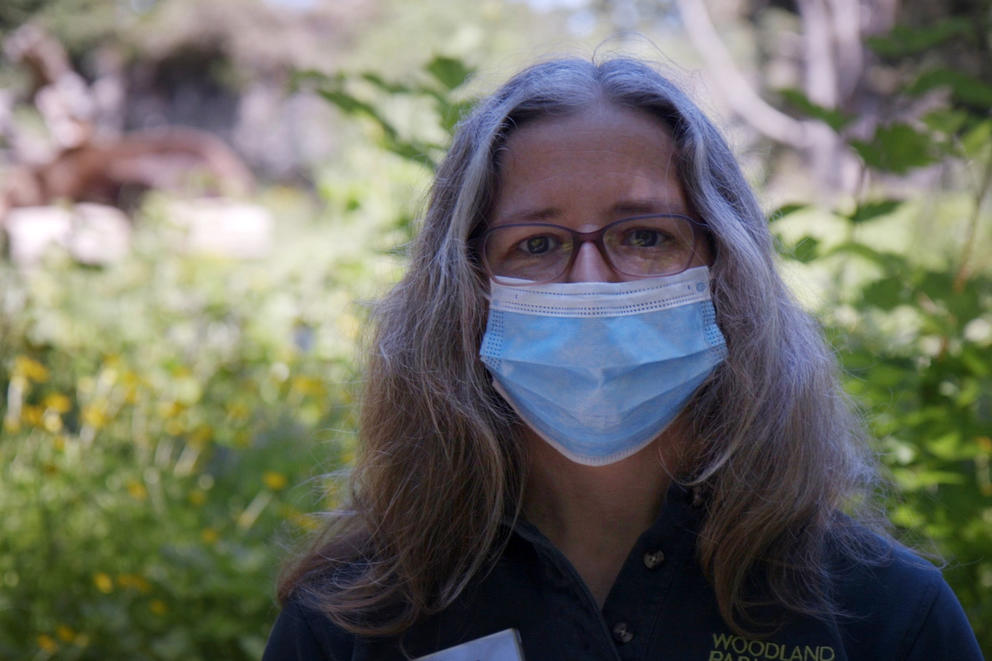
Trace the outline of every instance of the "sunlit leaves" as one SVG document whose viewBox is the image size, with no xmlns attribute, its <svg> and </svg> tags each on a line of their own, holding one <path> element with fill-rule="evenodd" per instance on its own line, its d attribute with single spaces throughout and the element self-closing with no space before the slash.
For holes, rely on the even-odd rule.
<svg viewBox="0 0 992 661">
<path fill-rule="evenodd" d="M 829 108 L 818 104 L 810 100 L 802 91 L 792 88 L 783 88 L 778 91 L 785 101 L 806 117 L 822 121 L 836 131 L 840 131 L 853 121 L 853 117 L 835 108 Z"/>
<path fill-rule="evenodd" d="M 904 203 L 900 200 L 888 199 L 884 200 L 876 200 L 859 203 L 855 209 L 848 217 L 853 224 L 859 224 L 871 220 L 886 216 L 897 210 Z"/>
<path fill-rule="evenodd" d="M 114 269 L 83 269 L 61 261 L 24 273 L 0 262 L 0 307 L 18 303 L 18 315 L 0 317 L 0 413 L 6 428 L 0 436 L 0 624 L 0 657 L 32 658 L 47 646 L 62 658 L 148 658 L 148 640 L 160 641 L 154 659 L 257 659 L 273 616 L 270 586 L 283 549 L 276 536 L 281 529 L 299 527 L 300 511 L 312 509 L 316 496 L 298 487 L 317 471 L 337 469 L 350 446 L 353 429 L 351 348 L 355 339 L 336 327 L 362 324 L 348 294 L 373 284 L 371 249 L 362 270 L 338 269 L 333 249 L 321 249 L 322 261 L 288 251 L 262 264 L 225 263 L 188 257 L 150 240 L 151 248 Z M 333 240 L 324 227 L 308 228 L 301 237 L 307 244 Z M 137 236 L 142 242 L 157 231 L 155 219 L 143 216 Z M 300 325 L 315 329 L 308 342 L 298 343 Z M 282 233 L 303 231 L 284 221 Z"/>
<path fill-rule="evenodd" d="M 879 128 L 871 140 L 853 140 L 849 143 L 869 167 L 879 170 L 899 174 L 905 174 L 915 168 L 929 165 L 937 161 L 938 157 L 933 142 L 930 137 L 905 123 L 896 122 Z"/>
<path fill-rule="evenodd" d="M 974 107 L 978 109 L 986 110 L 992 106 L 992 86 L 972 76 L 960 71 L 945 69 L 932 69 L 920 75 L 905 91 L 910 94 L 920 94 L 936 88 L 946 88 L 950 90 L 953 100 L 960 104 Z"/>
<path fill-rule="evenodd" d="M 903 197 L 872 197 L 870 187 L 854 207 L 833 211 L 842 228 L 820 234 L 818 246 L 805 237 L 793 243 L 782 241 L 782 257 L 830 274 L 837 286 L 829 290 L 820 310 L 832 342 L 839 348 L 847 388 L 865 410 L 880 458 L 898 492 L 892 500 L 891 520 L 912 537 L 930 538 L 956 564 L 945 573 L 963 603 L 982 644 L 992 643 L 992 565 L 987 554 L 992 545 L 992 352 L 992 277 L 986 249 L 980 254 L 975 242 L 988 232 L 987 196 L 992 188 L 992 71 L 986 66 L 961 67 L 958 46 L 989 27 L 964 15 L 958 15 L 921 27 L 898 26 L 888 34 L 867 39 L 869 47 L 884 58 L 899 86 L 890 95 L 901 111 L 897 120 L 880 123 L 869 138 L 848 139 L 843 115 L 811 104 L 799 93 L 782 94 L 792 108 L 832 126 L 864 162 L 867 182 L 877 174 L 903 176 L 933 165 L 933 173 L 964 173 L 958 180 L 970 200 L 962 218 L 960 236 L 946 236 L 947 224 L 932 220 L 954 195 L 930 189 L 906 190 Z M 914 221 L 935 231 L 911 251 L 888 239 L 887 232 L 901 235 Z M 815 227 L 801 220 L 773 226 L 797 232 Z M 803 207 L 801 202 L 772 213 L 773 222 Z M 925 95 L 925 110 L 914 116 L 906 112 Z"/>
<path fill-rule="evenodd" d="M 788 253 L 790 257 L 802 263 L 807 263 L 812 261 L 818 256 L 819 240 L 814 237 L 809 236 L 805 236 L 793 245 Z"/>
<path fill-rule="evenodd" d="M 789 203 L 779 207 L 768 214 L 769 222 L 773 223 L 786 217 L 806 209 L 810 208 L 811 205 L 804 203 Z"/>
<path fill-rule="evenodd" d="M 964 17 L 955 16 L 946 18 L 925 27 L 917 27 L 898 25 L 887 34 L 868 37 L 865 42 L 874 52 L 886 57 L 896 58 L 922 53 L 954 39 L 959 39 L 973 31 L 973 23 Z"/>
<path fill-rule="evenodd" d="M 425 65 L 425 69 L 449 92 L 463 85 L 474 72 L 472 68 L 467 66 L 461 59 L 438 55 Z"/>
<path fill-rule="evenodd" d="M 325 99 L 347 114 L 367 118 L 380 130 L 379 144 L 386 150 L 404 159 L 435 169 L 446 145 L 400 131 L 383 110 L 386 106 L 385 99 L 400 96 L 412 99 L 428 100 L 432 106 L 442 133 L 447 136 L 474 103 L 471 99 L 457 98 L 456 93 L 468 80 L 474 71 L 459 59 L 438 55 L 424 65 L 425 78 L 404 82 L 391 81 L 376 72 L 363 72 L 350 76 L 339 73 L 333 76 L 314 71 L 298 71 L 294 77 L 294 86 L 312 87 Z M 364 96 L 352 84 L 356 80 L 370 85 L 374 93 Z"/>
</svg>

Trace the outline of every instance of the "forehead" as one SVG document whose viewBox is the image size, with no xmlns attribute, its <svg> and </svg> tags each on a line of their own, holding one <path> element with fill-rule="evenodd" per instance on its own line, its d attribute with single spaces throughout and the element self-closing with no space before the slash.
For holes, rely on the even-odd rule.
<svg viewBox="0 0 992 661">
<path fill-rule="evenodd" d="M 567 215 L 578 207 L 601 215 L 617 205 L 632 204 L 635 212 L 685 212 L 685 203 L 675 164 L 676 149 L 668 128 L 662 120 L 645 112 L 601 103 L 563 117 L 546 117 L 526 123 L 508 137 L 498 159 L 498 192 L 492 222 L 513 222 L 522 212 L 539 211 L 550 221 L 555 214 Z M 651 207 L 641 210 L 642 203 Z"/>
</svg>

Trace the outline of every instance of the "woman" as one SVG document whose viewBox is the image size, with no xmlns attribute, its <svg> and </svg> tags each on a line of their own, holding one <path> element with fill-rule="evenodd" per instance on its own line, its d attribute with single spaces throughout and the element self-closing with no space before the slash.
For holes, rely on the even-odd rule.
<svg viewBox="0 0 992 661">
<path fill-rule="evenodd" d="M 958 603 L 936 570 L 870 529 L 856 509 L 870 499 L 875 477 L 861 430 L 837 384 L 834 363 L 811 319 L 794 302 L 774 270 L 772 242 L 764 218 L 731 153 L 717 131 L 679 89 L 639 62 L 618 58 L 598 64 L 573 59 L 539 64 L 514 77 L 461 122 L 448 157 L 439 169 L 409 272 L 379 308 L 361 424 L 362 449 L 352 477 L 351 510 L 333 516 L 323 535 L 288 571 L 279 587 L 284 610 L 272 632 L 265 658 L 413 659 L 513 628 L 526 659 L 975 659 L 982 657 Z"/>
</svg>

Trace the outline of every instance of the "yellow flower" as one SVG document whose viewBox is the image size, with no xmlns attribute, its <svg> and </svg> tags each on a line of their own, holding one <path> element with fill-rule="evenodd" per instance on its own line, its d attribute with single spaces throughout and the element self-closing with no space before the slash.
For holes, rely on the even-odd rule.
<svg viewBox="0 0 992 661">
<path fill-rule="evenodd" d="M 85 424 L 95 429 L 99 429 L 106 425 L 109 420 L 106 410 L 103 406 L 93 405 L 87 405 L 82 412 L 82 419 Z"/>
<path fill-rule="evenodd" d="M 242 420 L 248 418 L 250 410 L 245 404 L 238 402 L 227 405 L 227 415 L 235 420 Z"/>
<path fill-rule="evenodd" d="M 124 397 L 123 399 L 126 404 L 133 404 L 137 403 L 139 399 L 140 389 L 142 382 L 139 375 L 131 371 L 125 371 L 121 380 L 124 387 Z"/>
<path fill-rule="evenodd" d="M 189 437 L 190 442 L 199 446 L 208 443 L 213 437 L 213 429 L 208 425 L 201 423 Z"/>
<path fill-rule="evenodd" d="M 166 419 L 174 418 L 180 415 L 185 409 L 182 403 L 174 401 L 162 401 L 157 404 L 157 408 L 159 417 Z"/>
<path fill-rule="evenodd" d="M 49 371 L 47 367 L 33 359 L 23 355 L 16 358 L 13 371 L 16 374 L 22 375 L 37 383 L 41 383 L 47 381 L 49 377 Z"/>
<path fill-rule="evenodd" d="M 28 424 L 34 426 L 41 426 L 43 415 L 43 409 L 40 407 L 32 405 L 26 405 L 22 407 L 21 415 L 21 419 Z"/>
<path fill-rule="evenodd" d="M 72 403 L 69 397 L 60 393 L 50 393 L 43 399 L 43 405 L 46 410 L 52 410 L 58 413 L 65 413 L 72 409 Z"/>
<path fill-rule="evenodd" d="M 102 571 L 93 576 L 94 583 L 98 590 L 105 594 L 108 594 L 113 591 L 113 582 L 110 576 Z"/>
<path fill-rule="evenodd" d="M 288 480 L 284 474 L 274 471 L 266 471 L 263 475 L 263 483 L 270 489 L 276 491 L 280 490 L 286 487 Z"/>
<path fill-rule="evenodd" d="M 127 488 L 129 495 L 136 500 L 143 501 L 147 499 L 148 495 L 147 489 L 141 482 L 132 479 L 128 481 Z"/>
<path fill-rule="evenodd" d="M 302 529 L 308 531 L 315 531 L 319 526 L 319 522 L 317 518 L 300 512 L 293 511 L 288 513 L 288 518 L 296 525 Z"/>
<path fill-rule="evenodd" d="M 56 634 L 58 638 L 65 642 L 72 642 L 76 636 L 76 632 L 71 628 L 65 625 L 59 625 L 56 629 Z"/>
<path fill-rule="evenodd" d="M 168 610 L 167 606 L 162 600 L 156 599 L 150 602 L 149 607 L 152 613 L 161 616 L 165 614 Z"/>
<path fill-rule="evenodd" d="M 118 585 L 124 588 L 133 589 L 143 593 L 150 592 L 151 586 L 145 578 L 139 575 L 133 574 L 122 574 L 117 577 L 117 581 Z"/>
<path fill-rule="evenodd" d="M 297 376 L 292 379 L 291 386 L 291 390 L 302 394 L 320 397 L 325 394 L 325 388 L 323 383 L 319 380 L 315 378 L 307 376 Z"/>
<path fill-rule="evenodd" d="M 51 409 L 46 409 L 42 417 L 42 426 L 48 431 L 54 434 L 62 430 L 62 420 L 58 413 Z"/>
<path fill-rule="evenodd" d="M 50 654 L 55 652 L 58 648 L 57 642 L 50 635 L 42 634 L 37 637 L 38 645 L 46 652 Z"/>
<path fill-rule="evenodd" d="M 204 543 L 211 545 L 215 544 L 219 539 L 219 534 L 215 529 L 211 528 L 204 528 L 201 532 L 201 538 Z"/>
</svg>

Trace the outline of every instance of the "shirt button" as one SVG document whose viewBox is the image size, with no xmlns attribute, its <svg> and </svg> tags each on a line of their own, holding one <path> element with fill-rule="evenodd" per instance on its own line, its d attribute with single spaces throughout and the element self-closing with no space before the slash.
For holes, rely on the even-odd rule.
<svg viewBox="0 0 992 661">
<path fill-rule="evenodd" d="M 613 626 L 612 633 L 615 641 L 620 644 L 625 644 L 630 642 L 634 638 L 634 634 L 626 622 L 620 622 Z"/>
<path fill-rule="evenodd" d="M 645 553 L 643 557 L 643 564 L 649 569 L 654 569 L 664 562 L 665 558 L 664 552 L 660 550 L 656 550 L 658 551 Z"/>
</svg>

